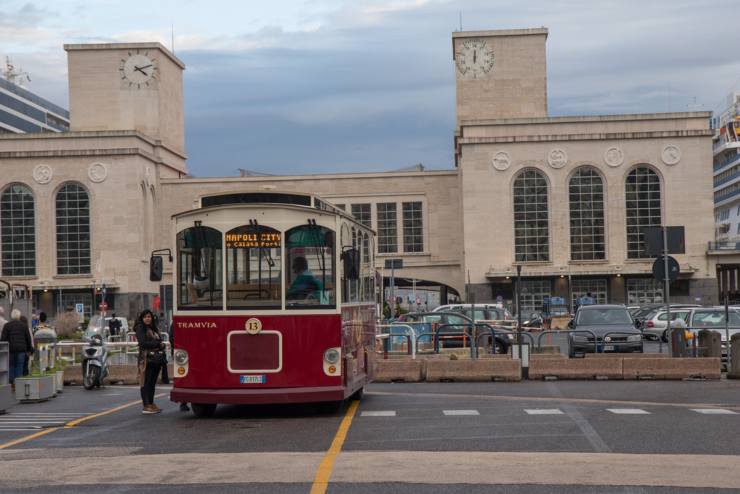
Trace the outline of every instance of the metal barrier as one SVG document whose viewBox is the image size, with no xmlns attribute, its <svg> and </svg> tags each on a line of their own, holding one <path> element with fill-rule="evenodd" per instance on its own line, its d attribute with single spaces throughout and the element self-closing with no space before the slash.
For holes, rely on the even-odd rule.
<svg viewBox="0 0 740 494">
<path fill-rule="evenodd" d="M 76 361 L 76 350 L 89 345 L 89 342 L 79 341 L 63 340 L 57 342 L 54 346 L 57 358 L 61 357 L 61 352 L 67 348 L 71 349 L 71 360 L 74 364 Z M 138 343 L 134 341 L 135 342 L 105 342 L 105 346 L 109 348 L 124 348 L 127 354 L 132 353 L 128 350 L 133 347 L 134 353 L 138 353 Z M 167 341 L 163 341 L 166 346 L 166 352 L 169 352 L 170 348 L 170 343 Z"/>
<path fill-rule="evenodd" d="M 434 332 L 434 353 L 439 354 L 440 333 L 449 336 L 462 336 L 463 340 L 463 349 L 465 346 L 466 338 L 470 338 L 473 343 L 472 328 L 472 324 L 442 324 L 437 326 Z M 458 332 L 442 332 L 441 329 L 451 327 L 462 327 L 463 329 L 462 335 Z M 474 345 L 471 345 L 471 358 L 474 358 Z M 469 335 L 468 330 L 472 330 Z"/>
<path fill-rule="evenodd" d="M 575 334 L 580 333 L 585 334 L 589 334 L 593 337 L 594 353 L 599 353 L 598 348 L 598 344 L 596 335 L 593 331 L 587 330 L 549 330 L 541 332 L 538 336 L 537 341 L 537 349 L 541 348 L 541 343 L 542 337 L 548 334 Z"/>
<path fill-rule="evenodd" d="M 390 341 L 394 337 L 405 337 L 409 343 L 408 348 L 408 352 L 412 357 L 412 359 L 416 359 L 417 339 L 415 330 L 409 324 L 401 323 L 399 324 L 394 324 L 378 325 L 377 328 L 388 328 L 390 332 L 382 334 L 388 334 L 388 337 L 384 340 L 385 353 L 386 359 L 389 352 Z M 399 328 L 407 330 L 407 334 L 392 334 L 392 328 Z"/>
</svg>

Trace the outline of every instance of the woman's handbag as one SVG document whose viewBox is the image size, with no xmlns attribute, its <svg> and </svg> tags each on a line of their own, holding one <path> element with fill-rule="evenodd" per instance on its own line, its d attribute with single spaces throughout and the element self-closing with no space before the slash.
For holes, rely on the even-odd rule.
<svg viewBox="0 0 740 494">
<path fill-rule="evenodd" d="M 158 365 L 166 365 L 167 361 L 166 354 L 163 350 L 157 350 L 155 351 L 151 351 L 147 352 L 147 363 Z"/>
</svg>

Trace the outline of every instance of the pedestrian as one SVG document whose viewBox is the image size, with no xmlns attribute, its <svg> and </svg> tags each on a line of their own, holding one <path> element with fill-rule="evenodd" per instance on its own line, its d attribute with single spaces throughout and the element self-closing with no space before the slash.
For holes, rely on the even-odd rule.
<svg viewBox="0 0 740 494">
<path fill-rule="evenodd" d="M 5 341 L 9 343 L 10 362 L 9 369 L 9 381 L 14 385 L 16 378 L 22 377 L 26 360 L 32 354 L 33 350 L 32 340 L 27 327 L 20 321 L 21 312 L 15 308 L 11 313 L 11 321 L 5 324 L 0 335 L 0 341 Z"/>
<path fill-rule="evenodd" d="M 2 307 L 0 307 L 0 332 L 4 326 L 8 321 L 5 318 L 5 309 Z"/>
<path fill-rule="evenodd" d="M 112 336 L 118 336 L 121 330 L 122 326 L 121 321 L 117 319 L 116 313 L 112 313 L 112 317 L 109 321 L 109 331 Z"/>
<path fill-rule="evenodd" d="M 138 370 L 140 389 L 143 405 L 142 414 L 153 414 L 160 413 L 161 409 L 154 404 L 154 398 L 156 382 L 161 370 L 162 365 L 166 365 L 165 345 L 161 338 L 156 319 L 151 310 L 145 309 L 138 317 L 134 327 L 139 348 L 138 361 Z"/>
<path fill-rule="evenodd" d="M 32 349 L 35 348 L 35 343 L 33 335 L 33 330 L 29 323 L 28 319 L 24 315 L 20 315 L 20 320 L 23 324 L 29 334 L 31 341 Z M 30 365 L 30 354 L 29 358 L 25 359 L 23 371 L 23 376 L 29 375 L 30 371 L 29 367 Z"/>
<path fill-rule="evenodd" d="M 34 333 L 39 323 L 39 316 L 36 311 L 36 309 L 33 309 L 32 312 L 31 323 L 31 327 L 32 333 Z"/>
</svg>

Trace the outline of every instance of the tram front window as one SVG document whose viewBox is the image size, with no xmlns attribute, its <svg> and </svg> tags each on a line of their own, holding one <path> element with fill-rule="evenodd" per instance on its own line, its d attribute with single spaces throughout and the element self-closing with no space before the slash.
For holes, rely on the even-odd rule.
<svg viewBox="0 0 740 494">
<path fill-rule="evenodd" d="M 227 309 L 254 308 L 281 308 L 281 235 L 279 231 L 269 227 L 260 225 L 246 225 L 234 229 L 226 233 L 225 239 L 226 249 Z"/>
<path fill-rule="evenodd" d="M 209 227 L 197 226 L 183 230 L 177 234 L 178 286 L 178 308 L 185 310 L 194 310 L 221 309 L 223 284 L 221 269 L 222 265 L 222 255 L 221 232 Z"/>
<path fill-rule="evenodd" d="M 286 234 L 286 280 L 287 284 L 286 294 L 287 308 L 335 307 L 335 293 L 334 232 L 326 228 L 314 225 L 304 225 L 289 230 Z"/>
</svg>

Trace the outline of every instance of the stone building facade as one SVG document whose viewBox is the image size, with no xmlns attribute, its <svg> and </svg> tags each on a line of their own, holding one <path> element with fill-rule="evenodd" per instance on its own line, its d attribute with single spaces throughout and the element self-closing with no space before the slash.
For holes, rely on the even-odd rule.
<svg viewBox="0 0 740 494">
<path fill-rule="evenodd" d="M 172 215 L 196 207 L 202 196 L 235 191 L 298 191 L 316 193 L 353 214 L 378 231 L 378 270 L 388 258 L 403 258 L 404 266 L 396 276 L 442 287 L 440 291 L 478 300 L 512 299 L 515 265 L 522 265 L 525 308 L 539 308 L 545 295 L 572 298 L 590 290 L 601 301 L 636 303 L 660 300 L 663 291 L 650 278 L 651 261 L 641 251 L 640 228 L 664 223 L 686 227 L 686 253 L 677 256 L 683 273 L 672 289 L 676 300 L 714 302 L 717 294 L 715 268 L 705 249 L 713 234 L 710 115 L 704 112 L 660 114 L 568 117 L 547 117 L 546 28 L 453 33 L 452 42 L 457 81 L 457 109 L 454 170 L 343 174 L 201 178 L 187 176 L 182 107 L 182 62 L 158 43 L 68 45 L 71 132 L 52 135 L 0 136 L 0 207 L 2 278 L 33 287 L 36 305 L 52 313 L 62 306 L 79 300 L 94 307 L 100 300 L 104 284 L 109 308 L 130 316 L 149 303 L 161 287 L 148 281 L 148 255 L 153 249 L 173 247 Z"/>
</svg>

